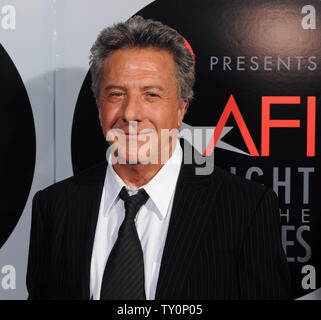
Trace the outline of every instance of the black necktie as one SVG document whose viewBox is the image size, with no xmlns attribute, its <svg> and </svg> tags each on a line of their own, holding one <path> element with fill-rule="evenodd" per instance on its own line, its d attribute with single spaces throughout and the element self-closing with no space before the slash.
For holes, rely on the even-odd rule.
<svg viewBox="0 0 321 320">
<path fill-rule="evenodd" d="M 125 217 L 119 229 L 118 237 L 112 250 L 108 258 L 105 268 L 102 282 L 100 300 L 146 300 L 144 285 L 144 266 L 143 253 L 140 241 L 137 232 L 134 219 L 141 206 L 146 203 L 149 197 L 144 189 L 139 189 L 137 194 L 130 196 L 124 186 L 118 195 L 125 202 Z"/>
</svg>

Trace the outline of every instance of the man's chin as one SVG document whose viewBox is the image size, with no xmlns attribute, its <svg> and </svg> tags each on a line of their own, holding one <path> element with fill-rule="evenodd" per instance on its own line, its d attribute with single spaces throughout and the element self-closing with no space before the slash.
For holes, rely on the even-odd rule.
<svg viewBox="0 0 321 320">
<path fill-rule="evenodd" d="M 148 156 L 145 157 L 138 154 L 129 154 L 123 155 L 119 153 L 117 154 L 119 155 L 112 157 L 112 164 L 120 164 L 125 165 L 123 164 L 130 165 L 143 165 L 158 164 L 159 162 L 157 158 L 158 157 L 152 158 Z"/>
</svg>

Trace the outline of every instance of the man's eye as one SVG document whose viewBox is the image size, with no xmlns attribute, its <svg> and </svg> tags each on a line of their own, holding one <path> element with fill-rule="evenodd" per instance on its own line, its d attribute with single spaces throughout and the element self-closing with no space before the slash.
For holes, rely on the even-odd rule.
<svg viewBox="0 0 321 320">
<path fill-rule="evenodd" d="M 123 95 L 123 93 L 121 92 L 112 92 L 108 95 L 111 97 L 119 97 Z"/>
<path fill-rule="evenodd" d="M 159 97 L 159 95 L 155 93 L 148 93 L 148 96 L 153 97 Z"/>
</svg>

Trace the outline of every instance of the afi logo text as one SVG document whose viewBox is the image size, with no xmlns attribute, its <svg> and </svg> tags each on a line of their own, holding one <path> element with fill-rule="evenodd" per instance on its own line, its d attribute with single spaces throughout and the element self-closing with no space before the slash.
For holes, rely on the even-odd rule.
<svg viewBox="0 0 321 320">
<path fill-rule="evenodd" d="M 251 156 L 270 156 L 270 132 L 271 128 L 300 128 L 301 124 L 300 120 L 296 119 L 270 119 L 270 107 L 274 104 L 300 104 L 301 102 L 300 96 L 262 96 L 261 115 L 261 155 L 259 152 L 253 140 L 237 104 L 232 94 L 231 95 L 217 123 L 214 133 L 203 155 L 206 156 L 211 155 L 222 133 L 224 127 L 231 114 L 232 114 Z M 316 96 L 308 96 L 307 99 L 306 111 L 307 115 L 306 132 L 306 157 L 315 157 L 315 135 L 316 113 Z"/>
</svg>

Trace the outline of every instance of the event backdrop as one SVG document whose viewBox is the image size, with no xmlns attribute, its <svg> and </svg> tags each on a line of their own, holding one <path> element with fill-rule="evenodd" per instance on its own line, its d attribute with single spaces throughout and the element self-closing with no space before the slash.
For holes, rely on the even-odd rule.
<svg viewBox="0 0 321 320">
<path fill-rule="evenodd" d="M 278 194 L 280 203 L 281 239 L 291 269 L 293 299 L 321 299 L 320 280 L 318 276 L 321 269 L 321 201 L 318 192 L 320 178 L 320 130 L 319 126 L 321 95 L 321 2 L 300 0 L 163 0 L 155 1 L 131 0 L 43 1 L 39 0 L 19 1 L 1 1 L 0 5 L 1 131 L 0 189 L 1 193 L 0 258 L 0 299 L 24 299 L 27 295 L 25 285 L 32 198 L 36 191 L 80 171 L 105 158 L 106 145 L 100 129 L 94 100 L 90 88 L 91 81 L 88 71 L 89 50 L 99 31 L 112 23 L 126 19 L 135 14 L 159 20 L 177 29 L 190 43 L 196 56 L 196 76 L 195 97 L 184 120 L 184 126 L 192 129 L 211 128 L 217 139 L 214 150 L 207 146 L 211 136 L 201 149 L 205 156 L 215 152 L 215 163 L 233 173 L 269 186 Z"/>
</svg>

